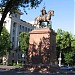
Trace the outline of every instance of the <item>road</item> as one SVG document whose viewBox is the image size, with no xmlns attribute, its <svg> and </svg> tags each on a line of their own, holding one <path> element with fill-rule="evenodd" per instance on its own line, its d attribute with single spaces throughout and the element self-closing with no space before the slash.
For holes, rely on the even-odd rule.
<svg viewBox="0 0 75 75">
<path fill-rule="evenodd" d="M 75 75 L 75 74 L 61 74 L 49 73 L 45 73 L 33 72 L 32 73 L 30 72 L 25 71 L 13 70 L 1 70 L 0 68 L 0 75 Z"/>
<path fill-rule="evenodd" d="M 32 73 L 24 70 L 22 70 L 18 68 L 10 66 L 0 66 L 0 75 L 75 75 L 75 70 L 74 72 L 66 73 L 58 74 L 60 73 L 45 73 L 33 72 Z"/>
</svg>

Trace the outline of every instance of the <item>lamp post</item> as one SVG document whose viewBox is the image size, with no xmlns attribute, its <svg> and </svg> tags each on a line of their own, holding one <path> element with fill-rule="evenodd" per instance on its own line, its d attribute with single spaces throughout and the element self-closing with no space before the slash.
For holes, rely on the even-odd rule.
<svg viewBox="0 0 75 75">
<path fill-rule="evenodd" d="M 60 68 L 61 66 L 61 59 L 62 61 L 61 54 L 61 50 L 60 53 L 58 60 L 59 62 L 58 66 L 59 65 Z"/>
<path fill-rule="evenodd" d="M 23 52 L 22 56 L 23 60 L 22 59 L 22 64 L 24 64 L 24 60 L 25 54 Z"/>
</svg>

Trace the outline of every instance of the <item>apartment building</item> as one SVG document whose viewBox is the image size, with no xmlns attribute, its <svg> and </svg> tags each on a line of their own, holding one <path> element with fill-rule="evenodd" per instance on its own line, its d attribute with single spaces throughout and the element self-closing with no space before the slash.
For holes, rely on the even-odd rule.
<svg viewBox="0 0 75 75">
<path fill-rule="evenodd" d="M 33 30 L 34 29 L 34 25 L 33 27 L 32 24 L 29 23 L 20 19 L 22 17 L 20 16 L 24 14 L 20 11 L 22 10 L 18 10 L 16 13 L 10 14 L 10 12 L 8 13 L 6 18 L 5 19 L 4 25 L 10 34 L 11 46 L 12 49 L 10 55 L 9 56 L 9 60 L 7 61 L 15 63 L 14 62 L 16 62 L 16 63 L 21 62 L 25 62 L 25 58 L 24 60 L 25 56 L 22 52 L 18 51 L 15 50 L 18 49 L 19 43 L 19 34 L 22 32 L 29 32 Z M 0 14 L 0 20 L 2 15 L 3 14 Z"/>
</svg>

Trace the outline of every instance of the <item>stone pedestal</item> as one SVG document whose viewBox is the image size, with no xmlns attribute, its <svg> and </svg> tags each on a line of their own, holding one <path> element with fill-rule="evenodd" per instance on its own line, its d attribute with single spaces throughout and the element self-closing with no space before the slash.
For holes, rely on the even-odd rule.
<svg viewBox="0 0 75 75">
<path fill-rule="evenodd" d="M 56 34 L 52 29 L 46 28 L 38 28 L 40 29 L 36 29 L 30 32 L 29 48 L 28 53 L 29 59 L 29 63 L 36 64 L 56 64 L 57 60 L 56 59 Z"/>
</svg>

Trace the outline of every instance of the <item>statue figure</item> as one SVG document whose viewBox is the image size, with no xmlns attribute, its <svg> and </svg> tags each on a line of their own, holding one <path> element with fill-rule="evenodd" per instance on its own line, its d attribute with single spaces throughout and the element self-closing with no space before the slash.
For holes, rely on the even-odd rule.
<svg viewBox="0 0 75 75">
<path fill-rule="evenodd" d="M 47 14 L 44 6 L 42 10 L 41 11 L 43 17 L 46 13 Z"/>
<path fill-rule="evenodd" d="M 35 24 L 37 25 L 37 24 L 41 25 L 41 22 L 47 22 L 48 24 L 46 25 L 48 25 L 50 20 L 51 20 L 51 16 L 54 16 L 54 12 L 54 11 L 52 10 L 48 11 L 47 15 L 45 11 L 42 12 L 42 16 L 39 16 L 35 18 L 35 22 L 38 22 L 36 23 L 38 24 L 34 23 Z"/>
</svg>

